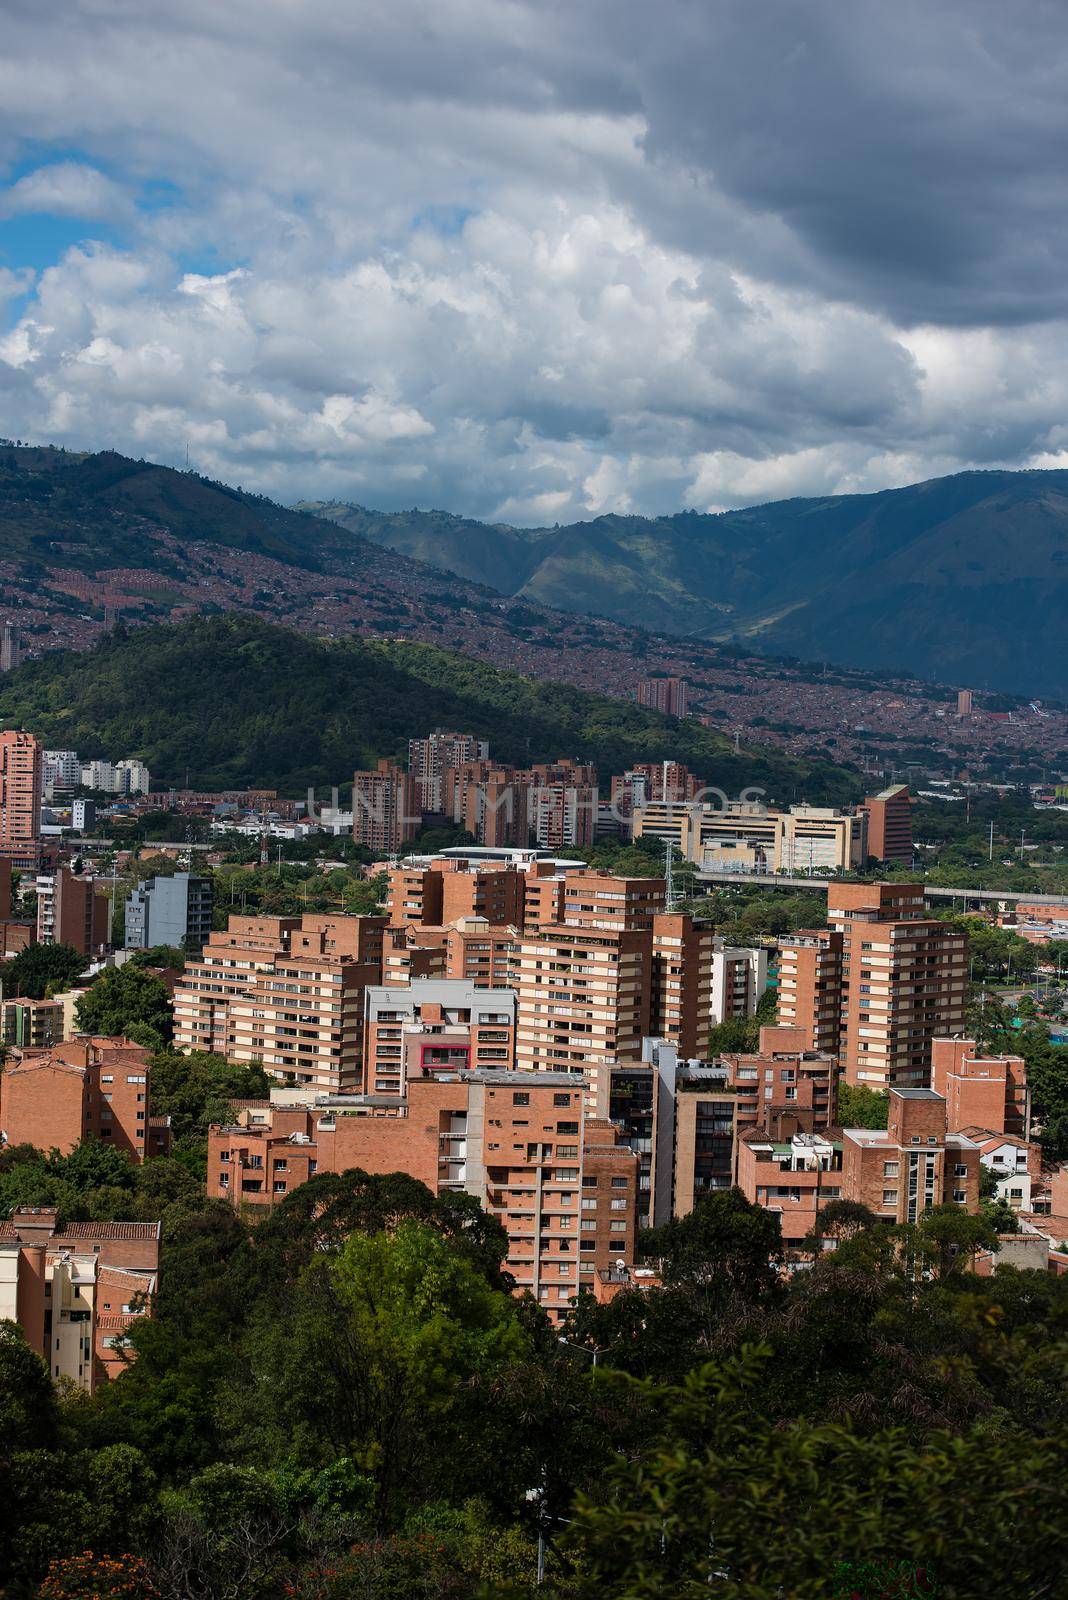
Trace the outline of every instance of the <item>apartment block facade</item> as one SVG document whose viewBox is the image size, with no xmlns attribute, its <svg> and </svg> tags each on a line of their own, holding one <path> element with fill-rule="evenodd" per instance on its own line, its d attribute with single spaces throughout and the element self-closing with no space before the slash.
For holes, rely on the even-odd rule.
<svg viewBox="0 0 1068 1600">
<path fill-rule="evenodd" d="M 471 734 L 438 730 L 422 738 L 409 741 L 409 773 L 413 784 L 416 807 L 421 813 L 440 814 L 446 810 L 446 772 L 472 763 L 489 761 L 489 744 Z"/>
<path fill-rule="evenodd" d="M 384 917 L 335 917 L 308 914 L 300 918 L 230 917 L 228 930 L 212 933 L 198 958 L 188 963 L 174 994 L 176 1048 L 184 1050 L 213 1050 L 236 1062 L 261 1062 L 265 1070 L 282 1081 L 325 1093 L 354 1092 L 362 1079 L 363 991 L 380 980 Z"/>
<path fill-rule="evenodd" d="M 890 1086 L 887 1130 L 843 1129 L 843 1196 L 863 1203 L 880 1216 L 896 1223 L 916 1222 L 928 1206 L 953 1203 L 973 1212 L 978 1209 L 980 1154 L 978 1144 L 960 1132 L 949 1132 L 946 1100 L 929 1088 L 903 1088 Z"/>
<path fill-rule="evenodd" d="M 55 1149 L 66 1155 L 87 1139 L 98 1139 L 127 1154 L 135 1162 L 170 1152 L 170 1119 L 151 1117 L 150 1052 L 127 1039 L 84 1036 L 53 1044 L 50 1048 L 19 1050 L 0 1070 L 0 1136 L 7 1145 L 29 1144 L 44 1152 Z"/>
<path fill-rule="evenodd" d="M 213 882 L 211 878 L 180 871 L 172 876 L 157 876 L 138 885 L 127 899 L 125 910 L 125 949 L 142 949 L 166 945 L 191 952 L 201 949 L 212 933 L 213 913 Z"/>
<path fill-rule="evenodd" d="M 845 1081 L 881 1089 L 893 1086 L 920 1088 L 930 1085 L 933 1038 L 963 1033 L 967 976 L 966 936 L 954 926 L 927 916 L 922 885 L 886 884 L 830 884 L 828 891 L 828 921 L 842 936 L 842 1022 L 838 1049 Z"/>
<path fill-rule="evenodd" d="M 36 881 L 37 905 L 37 938 L 40 943 L 69 945 L 83 956 L 90 957 L 98 953 L 110 942 L 111 922 L 110 899 L 107 889 L 89 874 L 78 874 L 63 866 L 51 874 L 38 874 Z"/>
<path fill-rule="evenodd" d="M 922 885 L 833 883 L 828 886 L 828 930 L 809 931 L 780 941 L 779 1016 L 782 1022 L 801 1028 L 813 1047 L 840 1056 L 845 1081 L 881 1089 L 894 1085 L 925 1088 L 930 1082 L 933 1039 L 963 1033 L 967 965 L 964 934 L 952 925 L 927 916 Z"/>
<path fill-rule="evenodd" d="M 513 990 L 477 987 L 461 980 L 415 979 L 409 986 L 373 986 L 364 991 L 364 1094 L 404 1096 L 409 1080 L 445 1071 L 510 1070 L 515 1064 L 516 997 Z"/>
<path fill-rule="evenodd" d="M 957 1038 L 935 1038 L 932 1044 L 931 1088 L 946 1099 L 949 1130 L 954 1131 L 975 1127 L 1028 1140 L 1031 1132 L 1031 1107 L 1025 1059 L 1019 1056 L 987 1054 L 973 1039 Z"/>
<path fill-rule="evenodd" d="M 799 1029 L 804 1039 L 804 1048 L 836 1056 L 839 1047 L 842 1013 L 842 961 L 843 939 L 840 932 L 827 929 L 803 931 L 780 939 L 778 950 L 778 1018 L 782 1024 Z"/>
<path fill-rule="evenodd" d="M 209 1130 L 208 1192 L 238 1204 L 271 1205 L 316 1172 L 341 1172 L 354 1167 L 373 1173 L 408 1172 L 437 1193 L 453 1190 L 475 1195 L 488 1213 L 502 1222 L 509 1236 L 508 1270 L 518 1293 L 531 1292 L 555 1321 L 562 1318 L 578 1290 L 616 1260 L 633 1261 L 637 1161 L 609 1122 L 586 1115 L 581 1080 L 570 1074 L 472 1072 L 410 1079 L 404 1100 L 387 1107 L 364 1100 L 255 1111 L 235 1125 Z"/>
<path fill-rule="evenodd" d="M 688 681 L 676 676 L 643 678 L 638 684 L 637 699 L 640 705 L 679 718 L 687 717 L 689 708 Z"/>
<path fill-rule="evenodd" d="M 40 864 L 41 850 L 41 809 L 43 749 L 36 737 L 26 732 L 11 730 L 0 732 L 0 857 L 21 870 L 35 872 Z"/>
<path fill-rule="evenodd" d="M 159 1222 L 77 1222 L 60 1227 L 56 1209 L 17 1207 L 9 1221 L 0 1222 L 0 1317 L 17 1322 L 28 1344 L 43 1358 L 53 1379 L 65 1378 L 88 1393 L 124 1370 L 133 1353 L 122 1349 L 126 1333 L 139 1318 L 150 1314 L 158 1285 L 161 1226 Z"/>
<path fill-rule="evenodd" d="M 396 854 L 419 831 L 421 816 L 414 778 L 389 760 L 380 760 L 374 770 L 356 770 L 353 780 L 353 838 L 355 843 L 378 853 Z"/>
</svg>

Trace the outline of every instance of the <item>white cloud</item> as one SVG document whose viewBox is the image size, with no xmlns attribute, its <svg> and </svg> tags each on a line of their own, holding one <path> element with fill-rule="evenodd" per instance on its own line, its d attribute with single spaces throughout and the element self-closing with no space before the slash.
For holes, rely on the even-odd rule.
<svg viewBox="0 0 1068 1600">
<path fill-rule="evenodd" d="M 74 162 L 63 162 L 41 167 L 23 176 L 5 190 L 0 191 L 0 217 L 44 213 L 59 217 L 111 221 L 126 221 L 133 215 L 133 204 L 123 188 L 94 167 Z"/>
<path fill-rule="evenodd" d="M 1058 28 L 1050 10 L 1020 0 L 1036 25 L 998 58 L 959 45 L 966 12 L 903 0 L 902 13 L 860 0 L 845 24 L 836 0 L 770 0 L 767 26 L 738 0 L 712 7 L 528 0 L 306 0 L 193 0 L 168 14 L 116 0 L 62 0 L 46 9 L 11 0 L 0 72 L 0 154 L 14 160 L 26 138 L 86 157 L 47 161 L 0 192 L 0 209 L 111 222 L 124 243 L 73 248 L 28 280 L 0 270 L 0 299 L 30 294 L 0 343 L 0 432 L 182 459 L 187 441 L 200 469 L 286 498 L 352 494 L 372 504 L 432 504 L 528 522 L 879 487 L 968 465 L 1057 460 L 1068 444 L 1068 302 L 1063 305 L 1059 92 L 1041 60 Z M 1000 8 L 975 0 L 969 34 L 1004 43 Z M 955 177 L 965 202 L 956 218 L 945 202 Z"/>
</svg>

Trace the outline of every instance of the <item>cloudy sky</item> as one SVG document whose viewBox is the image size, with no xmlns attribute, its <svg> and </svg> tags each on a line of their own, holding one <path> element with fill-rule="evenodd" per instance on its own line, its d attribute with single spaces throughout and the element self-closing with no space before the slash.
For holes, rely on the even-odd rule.
<svg viewBox="0 0 1068 1600">
<path fill-rule="evenodd" d="M 283 499 L 338 496 L 378 507 L 436 506 L 531 524 L 621 510 L 715 509 L 786 496 L 886 487 L 972 466 L 1068 464 L 1068 10 L 1057 0 L 385 0 L 0 0 L 0 434 L 180 462 Z"/>
</svg>

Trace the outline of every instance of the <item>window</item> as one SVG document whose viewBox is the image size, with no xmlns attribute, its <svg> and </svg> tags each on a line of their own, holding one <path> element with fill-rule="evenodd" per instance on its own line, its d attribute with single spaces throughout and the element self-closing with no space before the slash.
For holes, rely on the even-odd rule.
<svg viewBox="0 0 1068 1600">
<path fill-rule="evenodd" d="M 898 1192 L 896 1189 L 883 1190 L 883 1199 L 882 1203 L 885 1205 L 897 1204 Z"/>
<path fill-rule="evenodd" d="M 957 1177 L 966 1177 L 968 1172 L 967 1164 L 959 1163 L 954 1165 L 954 1175 Z"/>
<path fill-rule="evenodd" d="M 896 1161 L 884 1161 L 883 1168 L 884 1177 L 899 1177 L 899 1163 Z"/>
<path fill-rule="evenodd" d="M 966 1191 L 962 1189 L 956 1188 L 953 1191 L 953 1200 L 960 1204 L 966 1203 Z"/>
<path fill-rule="evenodd" d="M 571 1105 L 572 1097 L 570 1093 L 554 1093 L 553 1100 L 554 1107 L 567 1107 Z"/>
<path fill-rule="evenodd" d="M 567 1135 L 578 1136 L 579 1128 L 578 1122 L 572 1121 L 559 1121 L 556 1126 L 558 1135 Z"/>
<path fill-rule="evenodd" d="M 628 1180 L 624 1177 L 613 1177 L 611 1181 L 612 1188 L 617 1189 L 626 1189 Z"/>
<path fill-rule="evenodd" d="M 625 1211 L 628 1203 L 626 1199 L 612 1199 L 610 1203 L 610 1209 L 613 1211 Z"/>
<path fill-rule="evenodd" d="M 528 1092 L 514 1092 L 512 1098 L 513 1105 L 518 1106 L 529 1106 L 530 1102 L 530 1097 Z"/>
</svg>

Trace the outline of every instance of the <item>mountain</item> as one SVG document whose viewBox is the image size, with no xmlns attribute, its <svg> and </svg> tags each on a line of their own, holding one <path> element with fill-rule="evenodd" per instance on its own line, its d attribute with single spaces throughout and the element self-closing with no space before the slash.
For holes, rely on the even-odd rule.
<svg viewBox="0 0 1068 1600">
<path fill-rule="evenodd" d="M 682 760 L 703 778 L 734 794 L 758 784 L 774 799 L 846 800 L 862 794 L 862 775 L 829 762 L 795 760 L 774 749 L 745 749 L 693 721 L 679 722 L 623 700 L 508 672 L 450 651 L 409 641 L 315 639 L 250 616 L 231 613 L 112 633 L 87 653 L 53 651 L 0 678 L 0 724 L 29 727 L 52 747 L 73 748 L 86 757 L 137 755 L 147 761 L 156 783 L 203 787 L 268 786 L 299 796 L 309 786 L 348 783 L 354 770 L 385 756 L 406 756 L 407 740 L 437 726 L 459 728 L 489 740 L 494 758 L 521 765 L 569 755 L 596 763 L 605 779 L 636 761 Z"/>
<path fill-rule="evenodd" d="M 548 530 L 475 523 L 440 512 L 378 513 L 329 501 L 302 507 L 370 541 L 530 602 L 609 618 L 626 625 L 710 640 L 739 640 L 756 650 L 880 671 L 909 670 L 922 677 L 1000 691 L 1068 699 L 1068 661 L 1062 621 L 1068 599 L 1068 470 L 1024 472 L 968 472 L 882 493 L 784 501 L 722 514 L 683 513 L 651 519 L 615 515 Z"/>
</svg>

